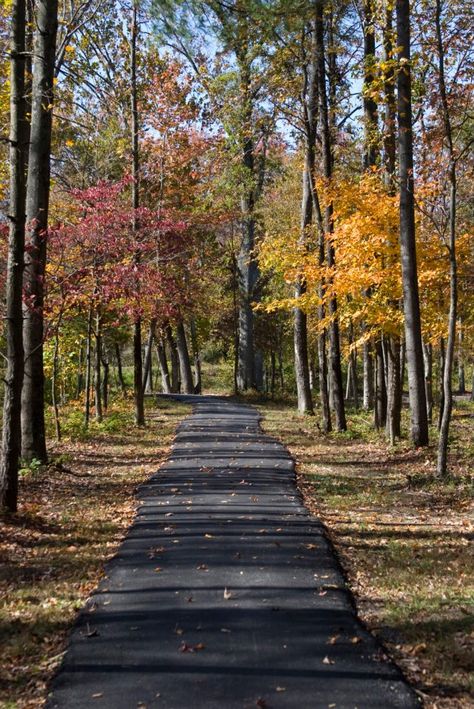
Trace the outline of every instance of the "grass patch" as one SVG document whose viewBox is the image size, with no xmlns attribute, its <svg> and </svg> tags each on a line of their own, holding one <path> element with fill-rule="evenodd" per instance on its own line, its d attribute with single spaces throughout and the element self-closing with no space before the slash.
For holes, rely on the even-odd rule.
<svg viewBox="0 0 474 709">
<path fill-rule="evenodd" d="M 74 407 L 63 411 L 64 441 L 51 447 L 51 465 L 24 467 L 20 482 L 20 512 L 0 522 L 0 645 L 2 649 L 0 663 L 0 706 L 6 709 L 29 709 L 42 706 L 45 700 L 47 683 L 61 660 L 67 633 L 79 609 L 96 586 L 103 572 L 104 563 L 114 554 L 135 513 L 135 488 L 155 471 L 167 454 L 177 424 L 191 408 L 178 402 L 160 399 L 158 405 L 150 400 L 147 405 L 147 428 L 139 429 L 134 426 L 130 401 L 116 400 L 108 417 L 100 424 L 92 423 L 88 433 L 77 426 L 78 416 Z"/>
<path fill-rule="evenodd" d="M 361 617 L 382 640 L 396 661 L 432 709 L 454 709 L 474 706 L 474 623 L 473 532 L 474 404 L 464 399 L 454 411 L 450 465 L 454 477 L 444 484 L 434 477 L 436 448 L 413 450 L 404 440 L 391 449 L 380 434 L 373 429 L 368 413 L 349 411 L 349 433 L 321 435 L 316 417 L 301 417 L 289 403 L 255 400 L 265 416 L 263 428 L 287 445 L 298 463 L 298 479 L 308 507 L 324 521 L 346 571 Z"/>
</svg>

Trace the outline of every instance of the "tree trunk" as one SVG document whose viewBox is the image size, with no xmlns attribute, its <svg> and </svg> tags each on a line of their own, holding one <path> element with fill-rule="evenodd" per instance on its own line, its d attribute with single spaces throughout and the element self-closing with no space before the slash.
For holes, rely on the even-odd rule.
<svg viewBox="0 0 474 709">
<path fill-rule="evenodd" d="M 83 390 L 84 386 L 83 366 L 84 364 L 84 352 L 83 343 L 82 340 L 79 348 L 78 365 L 76 385 L 76 399 L 79 399 Z"/>
<path fill-rule="evenodd" d="M 137 56 L 138 22 L 138 2 L 134 0 L 132 12 L 130 66 L 131 76 L 131 104 L 132 172 L 132 207 L 134 211 L 133 227 L 134 231 L 138 231 L 137 211 L 140 206 L 140 174 L 139 151 L 139 128 L 138 105 L 137 72 Z M 142 351 L 141 317 L 137 317 L 134 324 L 133 339 L 134 381 L 135 411 L 135 422 L 137 426 L 145 426 L 143 374 Z M 138 266 L 140 259 L 138 250 L 135 255 L 135 262 Z"/>
<path fill-rule="evenodd" d="M 91 361 L 92 357 L 92 332 L 93 312 L 92 305 L 89 310 L 86 347 L 86 366 L 85 389 L 85 405 L 84 420 L 86 429 L 89 425 L 90 415 L 91 379 L 92 363 Z"/>
<path fill-rule="evenodd" d="M 94 380 L 95 394 L 95 417 L 97 422 L 101 422 L 103 418 L 101 382 L 101 370 L 102 348 L 101 317 L 97 312 L 96 317 L 95 342 L 96 340 L 95 355 L 95 376 Z"/>
<path fill-rule="evenodd" d="M 202 390 L 202 380 L 201 363 L 198 340 L 195 319 L 192 317 L 190 320 L 190 329 L 194 363 L 194 394 L 200 394 Z"/>
<path fill-rule="evenodd" d="M 18 484 L 18 466 L 21 449 L 21 395 L 24 372 L 22 293 L 25 233 L 25 170 L 28 146 L 28 129 L 25 93 L 25 39 L 26 13 L 24 0 L 13 0 L 10 41 L 10 131 L 9 135 L 10 185 L 8 218 L 9 227 L 6 284 L 5 333 L 7 352 L 7 364 L 5 379 L 0 471 L 0 507 L 13 512 L 17 511 Z"/>
<path fill-rule="evenodd" d="M 171 368 L 171 389 L 173 393 L 177 393 L 181 390 L 180 373 L 180 365 L 177 347 L 172 331 L 171 326 L 168 324 L 165 329 L 166 339 L 167 340 L 170 352 Z"/>
<path fill-rule="evenodd" d="M 443 375 L 445 364 L 445 341 L 443 337 L 441 337 L 439 345 L 439 362 L 438 366 L 439 374 L 439 401 L 438 424 L 438 430 L 440 429 L 441 423 L 442 414 L 444 409 L 444 394 L 443 379 Z"/>
<path fill-rule="evenodd" d="M 377 112 L 377 105 L 371 93 L 371 90 L 374 79 L 375 53 L 376 48 L 373 0 L 364 0 L 363 5 L 364 61 L 364 90 L 363 99 L 364 121 L 364 168 L 369 169 L 377 164 L 378 152 L 378 140 L 377 131 L 378 127 Z"/>
<path fill-rule="evenodd" d="M 433 411 L 433 361 L 432 363 L 433 358 L 432 345 L 423 343 L 424 366 L 425 378 L 425 392 L 427 404 L 427 417 L 430 424 L 432 423 Z"/>
<path fill-rule="evenodd" d="M 332 178 L 332 140 L 330 131 L 326 85 L 324 34 L 324 16 L 323 12 L 324 4 L 323 0 L 316 0 L 315 5 L 316 12 L 315 31 L 317 50 L 319 108 L 321 124 L 321 132 L 323 159 L 323 170 L 325 179 L 329 183 Z M 340 350 L 339 329 L 337 314 L 337 301 L 335 296 L 331 295 L 328 304 L 328 309 L 331 320 L 328 330 L 329 340 L 329 360 L 331 388 L 334 404 L 337 431 L 343 431 L 347 428 L 346 424 Z M 331 237 L 333 230 L 333 213 L 332 202 L 325 209 L 325 229 L 328 236 L 326 247 L 326 257 L 329 268 L 335 268 L 335 252 Z"/>
<path fill-rule="evenodd" d="M 400 242 L 405 323 L 405 336 L 411 418 L 411 438 L 415 446 L 424 446 L 428 444 L 428 427 L 424 381 L 424 375 L 419 298 L 418 287 L 414 207 L 413 143 L 412 128 L 411 89 L 410 44 L 410 0 L 397 0 L 397 45 L 400 49 L 401 67 L 397 76 L 398 94 L 398 102 L 397 107 L 399 131 L 398 135 L 400 196 Z"/>
<path fill-rule="evenodd" d="M 458 348 L 458 393 L 462 395 L 466 394 L 466 382 L 464 361 L 463 340 L 463 329 L 461 320 L 459 320 Z"/>
<path fill-rule="evenodd" d="M 301 231 L 299 242 L 301 246 L 305 247 L 309 237 L 308 231 L 311 225 L 313 216 L 313 202 L 312 185 L 315 166 L 315 152 L 317 121 L 318 102 L 318 47 L 314 22 L 312 30 L 311 53 L 309 65 L 304 68 L 304 87 L 302 93 L 303 97 L 305 152 L 305 161 L 302 178 Z M 295 372 L 297 391 L 298 409 L 300 413 L 313 413 L 313 407 L 310 378 L 308 354 L 307 317 L 305 312 L 297 306 L 294 310 L 294 342 Z M 295 299 L 299 299 L 306 293 L 306 284 L 304 278 L 300 275 L 295 286 Z"/>
<path fill-rule="evenodd" d="M 186 337 L 184 326 L 181 320 L 176 327 L 176 338 L 179 363 L 183 393 L 188 394 L 194 394 L 194 385 Z"/>
<path fill-rule="evenodd" d="M 55 423 L 55 432 L 57 441 L 61 441 L 61 432 L 57 391 L 58 368 L 59 362 L 59 330 L 61 321 L 60 317 L 56 330 L 55 335 L 54 345 L 53 362 L 51 384 L 52 403 L 53 407 Z"/>
<path fill-rule="evenodd" d="M 143 376 L 143 385 L 144 391 L 151 393 L 153 390 L 153 383 L 152 360 L 153 343 L 156 324 L 156 320 L 152 320 L 150 324 L 147 342 L 145 350 L 145 358 Z"/>
<path fill-rule="evenodd" d="M 23 334 L 25 353 L 25 373 L 22 395 L 22 457 L 29 461 L 36 459 L 46 463 L 47 458 L 44 411 L 44 378 L 43 355 L 44 323 L 43 309 L 50 185 L 50 165 L 54 70 L 57 26 L 58 0 L 37 0 L 35 7 L 34 59 L 32 89 L 31 125 L 26 202 L 26 218 L 28 226 L 28 242 L 26 251 L 24 283 L 29 306 L 24 308 Z"/>
<path fill-rule="evenodd" d="M 126 393 L 126 386 L 123 374 L 122 362 L 120 346 L 116 341 L 115 343 L 115 353 L 117 369 L 117 375 L 118 379 L 123 395 L 127 394 Z"/>
<path fill-rule="evenodd" d="M 259 275 L 258 265 L 254 255 L 255 237 L 255 199 L 254 182 L 256 177 L 253 114 L 253 100 L 251 80 L 250 58 L 248 54 L 248 37 L 250 30 L 247 18 L 242 15 L 239 19 L 241 42 L 236 52 L 237 60 L 240 76 L 240 101 L 242 141 L 241 163 L 243 171 L 241 205 L 242 233 L 240 250 L 237 263 L 239 282 L 239 328 L 237 382 L 239 390 L 245 390 L 256 387 L 254 327 L 254 315 L 251 303 L 256 299 L 255 291 Z"/>
<path fill-rule="evenodd" d="M 165 344 L 162 340 L 156 343 L 157 353 L 161 375 L 162 385 L 162 389 L 165 394 L 171 393 L 172 390 L 166 354 Z"/>
<path fill-rule="evenodd" d="M 372 343 L 370 340 L 366 340 L 363 345 L 363 409 L 367 411 L 373 407 L 374 403 L 374 389 L 373 384 L 374 380 Z"/>
<path fill-rule="evenodd" d="M 385 428 L 386 423 L 387 409 L 387 398 L 383 352 L 383 343 L 379 340 L 375 344 L 375 395 L 374 418 L 374 424 L 377 429 Z"/>
<path fill-rule="evenodd" d="M 387 357 L 388 361 L 387 372 L 387 407 L 386 434 L 391 444 L 394 445 L 397 438 L 401 437 L 401 419 L 402 397 L 402 389 L 400 379 L 401 372 L 400 367 L 400 343 L 398 338 L 392 336 L 388 338 L 387 351 Z"/>
<path fill-rule="evenodd" d="M 457 195 L 456 151 L 454 146 L 448 95 L 445 80 L 445 48 L 443 44 L 441 16 L 442 5 L 441 0 L 436 0 L 436 26 L 438 57 L 438 82 L 443 112 L 445 139 L 448 147 L 449 161 L 448 177 L 450 188 L 449 211 L 449 242 L 448 246 L 449 256 L 450 291 L 448 326 L 448 333 L 443 373 L 443 405 L 440 418 L 440 430 L 438 446 L 437 475 L 444 478 L 448 476 L 447 460 L 449 439 L 449 431 L 452 412 L 453 399 L 452 390 L 452 376 L 456 335 L 457 309 L 457 266 L 456 243 Z"/>
<path fill-rule="evenodd" d="M 103 409 L 105 412 L 108 410 L 109 388 L 109 375 L 110 367 L 108 358 L 106 353 L 102 347 L 102 366 L 103 370 L 102 383 L 102 395 Z"/>
</svg>

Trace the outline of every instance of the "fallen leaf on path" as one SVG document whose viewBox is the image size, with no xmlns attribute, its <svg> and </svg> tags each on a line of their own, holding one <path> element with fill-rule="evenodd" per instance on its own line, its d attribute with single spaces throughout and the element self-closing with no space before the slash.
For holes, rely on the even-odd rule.
<svg viewBox="0 0 474 709">
<path fill-rule="evenodd" d="M 100 693 L 96 693 L 92 694 L 92 698 L 99 698 L 103 696 L 103 692 L 98 692 Z"/>
<path fill-rule="evenodd" d="M 198 571 L 199 570 L 203 570 L 207 571 L 208 570 L 208 566 L 205 564 L 201 564 L 196 567 Z"/>
<path fill-rule="evenodd" d="M 277 692 L 285 692 L 286 690 L 286 688 L 284 687 L 277 686 L 276 689 Z"/>
<path fill-rule="evenodd" d="M 327 665 L 331 665 L 335 664 L 335 661 L 331 659 L 327 656 L 325 656 L 322 661 L 322 663 Z"/>
<path fill-rule="evenodd" d="M 232 594 L 226 587 L 224 590 L 223 596 L 225 600 L 229 600 L 232 596 Z"/>
</svg>

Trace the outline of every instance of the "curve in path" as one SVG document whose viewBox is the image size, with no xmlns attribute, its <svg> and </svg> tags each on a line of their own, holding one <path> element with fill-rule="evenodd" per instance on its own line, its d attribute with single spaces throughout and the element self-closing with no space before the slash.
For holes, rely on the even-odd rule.
<svg viewBox="0 0 474 709">
<path fill-rule="evenodd" d="M 161 709 L 241 709 L 258 707 L 272 709 L 370 709 L 409 709 L 420 705 L 395 666 L 385 658 L 379 645 L 357 620 L 351 599 L 321 524 L 305 510 L 295 486 L 294 464 L 285 447 L 261 432 L 258 412 L 251 407 L 212 397 L 192 397 L 195 412 L 180 424 L 170 458 L 139 491 L 140 508 L 129 533 L 107 569 L 107 577 L 78 618 L 62 667 L 54 681 L 48 707 L 74 709 L 92 706 L 104 709 L 156 708 Z"/>
</svg>

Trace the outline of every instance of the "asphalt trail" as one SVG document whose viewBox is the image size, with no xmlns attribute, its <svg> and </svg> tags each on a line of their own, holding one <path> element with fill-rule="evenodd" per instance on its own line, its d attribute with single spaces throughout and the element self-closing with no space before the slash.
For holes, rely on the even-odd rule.
<svg viewBox="0 0 474 709">
<path fill-rule="evenodd" d="M 170 457 L 161 468 L 139 491 L 140 510 L 117 554 L 107 567 L 107 577 L 78 618 L 61 668 L 54 681 L 48 707 L 66 709 L 93 707 L 100 709 L 130 709 L 134 707 L 165 709 L 320 709 L 387 709 L 420 707 L 418 699 L 372 637 L 357 620 L 351 599 L 321 524 L 305 510 L 295 486 L 294 463 L 284 446 L 261 432 L 257 410 L 221 398 L 192 396 L 195 412 L 181 423 Z"/>
</svg>

